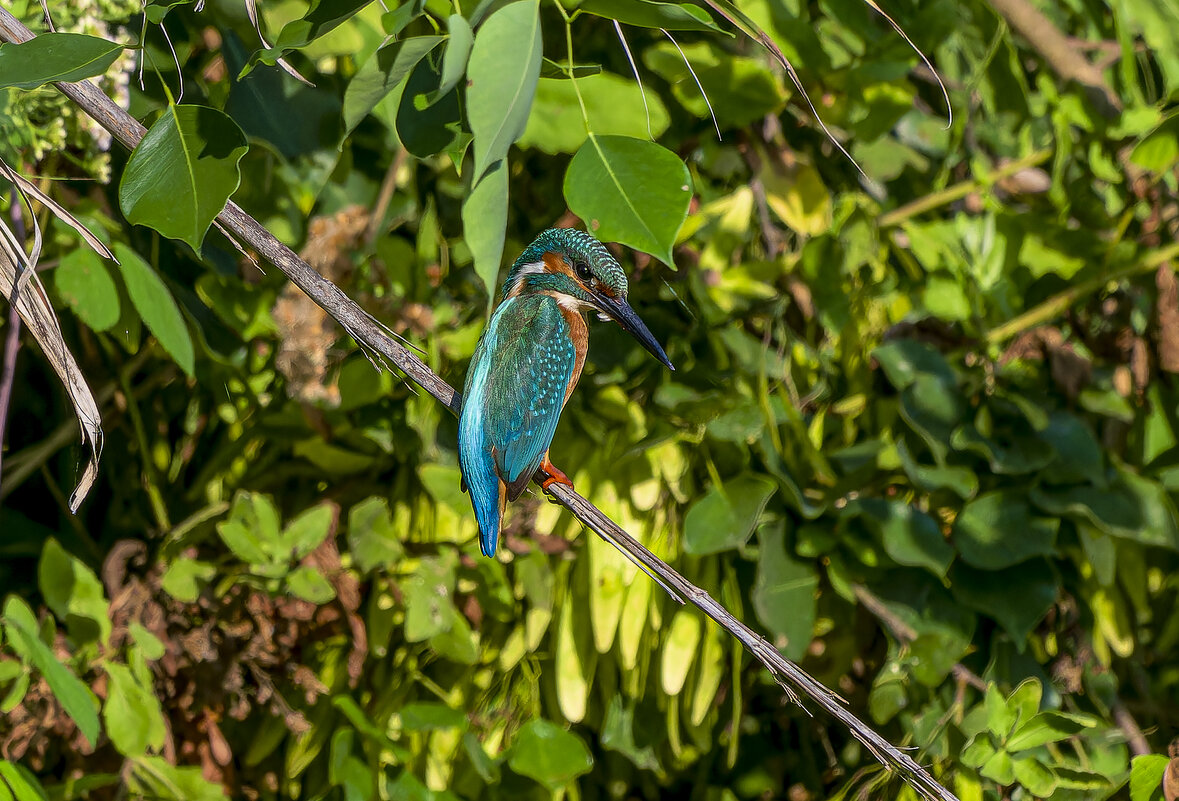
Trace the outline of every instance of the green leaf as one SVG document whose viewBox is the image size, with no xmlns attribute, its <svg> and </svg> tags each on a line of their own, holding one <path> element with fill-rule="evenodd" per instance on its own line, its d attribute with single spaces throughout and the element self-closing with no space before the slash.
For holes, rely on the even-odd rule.
<svg viewBox="0 0 1179 801">
<path fill-rule="evenodd" d="M 178 600 L 188 603 L 196 601 L 200 594 L 202 585 L 214 577 L 217 571 L 213 565 L 199 560 L 187 558 L 181 558 L 172 562 L 168 567 L 161 580 L 161 585 L 167 593 Z"/>
<path fill-rule="evenodd" d="M 1028 635 L 1056 600 L 1059 591 L 1058 582 L 1048 562 L 1042 559 L 1032 559 L 998 572 L 971 568 L 960 562 L 953 567 L 950 574 L 952 592 L 961 603 L 994 619 L 1010 634 L 1017 648 L 1022 651 Z"/>
<path fill-rule="evenodd" d="M 1179 132 L 1173 118 L 1136 144 L 1130 155 L 1130 161 L 1141 168 L 1160 174 L 1169 171 L 1179 160 Z"/>
<path fill-rule="evenodd" d="M 1007 785 L 1014 782 L 1013 761 L 1009 753 L 1003 750 L 997 750 L 982 766 L 979 771 L 981 775 L 992 780 L 1001 785 Z"/>
<path fill-rule="evenodd" d="M 598 136 L 591 134 L 573 158 L 565 175 L 564 194 L 571 210 L 585 221 L 590 231 L 603 241 L 615 241 L 650 254 L 673 267 L 672 247 L 686 217 L 691 197 L 691 178 L 686 166 L 674 153 L 649 141 L 620 136 Z"/>
<path fill-rule="evenodd" d="M 863 520 L 880 539 L 890 558 L 903 565 L 924 567 L 938 577 L 944 576 L 954 556 L 954 549 L 946 542 L 939 525 L 932 517 L 901 501 L 887 501 L 879 499 L 865 499 L 851 502 L 845 508 L 844 515 L 861 515 Z"/>
<path fill-rule="evenodd" d="M 3 791 L 6 784 L 15 801 L 48 801 L 49 796 L 31 771 L 22 765 L 6 761 L 0 761 L 0 791 Z"/>
<path fill-rule="evenodd" d="M 33 89 L 51 82 L 76 82 L 103 75 L 124 49 L 122 45 L 97 37 L 75 33 L 59 33 L 42 33 L 23 43 L 10 42 L 0 46 L 0 88 Z"/>
<path fill-rule="evenodd" d="M 655 732 L 645 732 L 641 715 L 636 721 L 635 708 L 626 706 L 620 695 L 614 695 L 609 702 L 601 731 L 601 743 L 604 748 L 621 753 L 639 768 L 650 770 L 660 770 L 660 765 L 653 740 Z"/>
<path fill-rule="evenodd" d="M 578 6 L 578 10 L 631 25 L 656 29 L 716 32 L 731 36 L 731 32 L 717 26 L 708 13 L 698 6 L 645 0 L 586 0 Z"/>
<path fill-rule="evenodd" d="M 616 135 L 644 138 L 648 136 L 648 113 L 651 135 L 659 138 L 667 129 L 671 121 L 666 108 L 656 93 L 647 92 L 645 105 L 643 89 L 634 81 L 609 72 L 578 79 L 576 89 L 570 80 L 543 78 L 539 81 L 527 125 L 517 143 L 522 148 L 534 147 L 547 153 L 574 153 L 585 143 L 590 129 L 598 135 Z M 589 122 L 588 130 L 580 110 L 576 90 L 580 90 Z"/>
<path fill-rule="evenodd" d="M 534 779 L 553 792 L 593 769 L 593 760 L 589 751 L 578 736 L 549 721 L 542 719 L 534 719 L 524 724 L 511 747 L 508 763 L 510 768 L 518 774 Z"/>
<path fill-rule="evenodd" d="M 954 544 L 966 562 L 976 567 L 994 570 L 1010 566 L 1034 557 L 1053 554 L 1059 519 L 1032 516 L 1026 493 L 1015 489 L 1005 489 L 984 494 L 966 503 L 955 521 L 952 535 Z"/>
<path fill-rule="evenodd" d="M 347 538 L 350 552 L 357 568 L 366 573 L 372 570 L 393 565 L 402 558 L 404 551 L 398 530 L 385 499 L 373 496 L 353 506 L 349 513 Z"/>
<path fill-rule="evenodd" d="M 379 50 L 363 64 L 349 83 L 344 95 L 343 110 L 345 136 L 352 132 L 360 121 L 385 97 L 398 89 L 421 60 L 445 39 L 439 36 L 420 36 L 391 42 Z"/>
<path fill-rule="evenodd" d="M 764 525 L 759 531 L 759 545 L 757 574 L 752 593 L 752 603 L 758 618 L 772 635 L 771 640 L 775 647 L 790 659 L 797 660 L 803 656 L 812 638 L 817 605 L 816 592 L 819 580 L 813 566 L 790 556 L 786 550 L 784 525 Z"/>
<path fill-rule="evenodd" d="M 1015 779 L 1037 798 L 1049 798 L 1056 789 L 1057 781 L 1055 773 L 1034 757 L 1026 757 L 1021 759 L 1015 759 L 1012 765 Z"/>
<path fill-rule="evenodd" d="M 42 674 L 54 695 L 77 725 L 79 730 L 93 749 L 98 743 L 99 723 L 96 700 L 88 689 L 67 666 L 61 663 L 39 637 L 39 627 L 32 611 L 24 601 L 15 596 L 9 596 L 5 603 L 3 614 L 6 635 L 13 650 Z"/>
<path fill-rule="evenodd" d="M 432 57 L 425 57 L 415 65 L 408 78 L 398 103 L 395 124 L 398 136 L 406 150 L 420 158 L 426 158 L 449 148 L 460 134 L 461 113 L 457 89 L 445 93 L 431 105 L 428 99 L 440 91 L 441 75 Z"/>
<path fill-rule="evenodd" d="M 272 47 L 255 53 L 247 66 L 238 77 L 245 77 L 253 67 L 260 63 L 275 65 L 279 59 L 325 35 L 352 17 L 373 0 L 312 0 L 307 12 L 303 17 L 296 19 L 285 24 Z"/>
<path fill-rule="evenodd" d="M 1136 755 L 1131 763 L 1129 788 L 1130 787 L 1130 801 L 1163 801 L 1162 780 L 1170 760 L 1165 755 Z"/>
<path fill-rule="evenodd" d="M 126 666 L 108 661 L 103 665 L 108 679 L 108 695 L 103 707 L 103 717 L 107 733 L 118 750 L 123 756 L 134 757 L 146 753 L 148 749 L 158 750 L 163 746 L 166 732 L 161 706 L 151 687 L 142 687 Z"/>
<path fill-rule="evenodd" d="M 125 778 L 130 797 L 152 799 L 156 801 L 224 801 L 225 791 L 221 784 L 204 779 L 201 767 L 178 767 L 159 756 L 145 756 L 128 762 L 130 769 Z"/>
<path fill-rule="evenodd" d="M 440 83 L 438 87 L 427 99 L 427 103 L 432 105 L 458 85 L 465 74 L 474 40 L 474 36 L 467 19 L 457 13 L 449 17 L 447 24 L 448 36 L 443 57 Z"/>
<path fill-rule="evenodd" d="M 669 632 L 664 643 L 661 662 L 661 687 L 667 696 L 677 696 L 683 688 L 691 667 L 697 660 L 702 633 L 702 621 L 698 610 L 686 607 L 678 610 L 672 620 Z"/>
<path fill-rule="evenodd" d="M 507 156 L 509 149 L 525 128 L 539 77 L 542 53 L 542 43 L 538 0 L 516 0 L 496 10 L 483 23 L 476 34 L 467 69 L 467 117 L 474 140 L 474 178 L 479 181 L 489 169 Z"/>
<path fill-rule="evenodd" d="M 474 258 L 476 274 L 483 283 L 490 301 L 494 302 L 497 292 L 497 280 L 501 264 L 506 233 L 508 202 L 508 173 L 506 160 L 493 165 L 475 184 L 462 204 L 462 216 L 465 241 Z"/>
<path fill-rule="evenodd" d="M 439 702 L 416 702 L 405 705 L 400 711 L 401 722 L 404 729 L 411 731 L 429 731 L 454 728 L 465 729 L 467 725 L 467 718 L 464 713 Z"/>
<path fill-rule="evenodd" d="M 137 312 L 163 347 L 189 376 L 194 375 L 195 357 L 192 341 L 186 324 L 171 294 L 158 274 L 129 245 L 116 241 L 114 249 L 119 259 L 125 286 Z"/>
<path fill-rule="evenodd" d="M 336 597 L 336 593 L 332 584 L 322 574 L 318 569 L 309 565 L 303 565 L 290 572 L 285 581 L 286 588 L 292 595 L 317 605 L 325 604 Z"/>
<path fill-rule="evenodd" d="M 761 513 L 777 488 L 776 483 L 762 476 L 746 474 L 735 478 L 718 487 L 714 486 L 688 510 L 684 523 L 684 549 L 689 553 L 697 555 L 717 553 L 744 545 L 751 535 Z"/>
<path fill-rule="evenodd" d="M 406 612 L 404 631 L 406 640 L 410 642 L 420 642 L 448 630 L 453 623 L 452 613 L 454 606 L 451 595 L 455 579 L 453 566 L 441 557 L 430 557 L 422 560 L 417 570 L 401 585 L 403 593 Z"/>
<path fill-rule="evenodd" d="M 1077 486 L 1059 489 L 1043 486 L 1032 491 L 1031 496 L 1036 505 L 1052 514 L 1082 517 L 1105 533 L 1146 545 L 1179 550 L 1179 530 L 1176 526 L 1174 506 L 1162 485 L 1155 481 L 1126 471 L 1119 471 L 1117 479 L 1105 489 L 1091 486 Z"/>
<path fill-rule="evenodd" d="M 281 535 L 280 554 L 295 560 L 301 559 L 309 554 L 322 544 L 332 531 L 332 525 L 335 519 L 337 510 L 334 504 L 322 503 L 303 512 L 285 527 Z"/>
<path fill-rule="evenodd" d="M 683 107 L 696 116 L 707 120 L 713 114 L 721 127 L 744 128 L 783 108 L 788 95 L 763 59 L 732 55 L 716 43 L 706 41 L 682 46 L 682 51 L 670 42 L 661 42 L 646 50 L 643 57 L 648 67 L 671 84 L 672 92 Z M 692 69 L 685 62 L 685 56 Z"/>
<path fill-rule="evenodd" d="M 119 186 L 120 208 L 130 222 L 150 227 L 171 238 L 181 240 L 199 253 L 206 233 L 240 183 L 239 163 L 249 147 L 246 138 L 236 123 L 223 112 L 204 106 L 170 104 L 131 153 Z"/>
<path fill-rule="evenodd" d="M 1045 744 L 1060 741 L 1095 727 L 1097 721 L 1090 717 L 1047 710 L 1037 714 L 1019 725 L 1006 743 L 1007 750 L 1013 753 L 1038 747 Z"/>
<path fill-rule="evenodd" d="M 255 70 L 239 80 L 231 82 L 224 110 L 241 128 L 250 140 L 259 139 L 272 145 L 287 159 L 324 152 L 335 136 L 341 109 L 341 100 L 335 92 L 319 91 L 295 79 L 282 70 Z M 239 73 L 247 60 L 244 46 L 233 30 L 225 30 L 220 52 L 231 75 Z M 204 278 L 215 277 L 207 273 Z"/>
<path fill-rule="evenodd" d="M 67 625 L 74 640 L 81 643 L 97 640 L 108 645 L 112 628 L 108 604 L 102 583 L 88 567 L 63 549 L 54 538 L 46 540 L 38 567 L 39 586 L 46 603 L 58 618 Z"/>
<path fill-rule="evenodd" d="M 979 480 L 975 472 L 966 467 L 949 465 L 939 467 L 918 463 L 903 440 L 896 443 L 897 452 L 906 475 L 919 488 L 929 493 L 941 489 L 948 489 L 964 499 L 972 498 L 978 492 Z"/>
<path fill-rule="evenodd" d="M 957 379 L 950 365 L 942 354 L 931 346 L 914 340 L 898 339 L 878 347 L 872 352 L 872 356 L 882 369 L 891 384 L 898 390 L 903 390 L 914 384 L 920 375 L 931 375 L 950 385 L 956 384 Z"/>
<path fill-rule="evenodd" d="M 1048 427 L 1038 432 L 1038 436 L 1051 446 L 1056 455 L 1055 459 L 1040 475 L 1047 481 L 1053 483 L 1074 483 L 1087 482 L 1099 487 L 1106 486 L 1105 468 L 1100 445 L 1089 427 L 1076 415 L 1058 411 L 1050 414 Z"/>
<path fill-rule="evenodd" d="M 117 288 L 102 258 L 90 248 L 76 247 L 66 254 L 53 272 L 54 285 L 59 295 L 74 310 L 75 314 L 94 331 L 106 331 L 116 324 L 120 315 L 120 302 Z"/>
<path fill-rule="evenodd" d="M 255 566 L 271 564 L 277 558 L 284 558 L 279 552 L 280 533 L 278 512 L 268 497 L 257 493 L 239 491 L 235 496 L 228 519 L 217 524 L 217 531 L 221 538 L 234 554 L 245 563 Z"/>
</svg>

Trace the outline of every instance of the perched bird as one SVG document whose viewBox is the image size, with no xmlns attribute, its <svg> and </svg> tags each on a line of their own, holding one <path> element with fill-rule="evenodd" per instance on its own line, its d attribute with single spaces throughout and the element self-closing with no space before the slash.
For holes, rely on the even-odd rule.
<svg viewBox="0 0 1179 801">
<path fill-rule="evenodd" d="M 463 490 L 471 493 L 484 556 L 495 555 L 505 502 L 518 498 L 539 466 L 550 476 L 543 484 L 545 490 L 554 482 L 573 486 L 569 478 L 549 462 L 548 453 L 562 409 L 582 373 L 589 335 L 583 311 L 595 311 L 600 319 L 616 321 L 669 369 L 674 369 L 663 349 L 627 302 L 628 278 L 607 249 L 591 235 L 575 229 L 550 229 L 541 233 L 524 251 L 512 267 L 501 292 L 501 300 L 476 347 L 466 380 L 459 424 L 458 449 Z"/>
</svg>

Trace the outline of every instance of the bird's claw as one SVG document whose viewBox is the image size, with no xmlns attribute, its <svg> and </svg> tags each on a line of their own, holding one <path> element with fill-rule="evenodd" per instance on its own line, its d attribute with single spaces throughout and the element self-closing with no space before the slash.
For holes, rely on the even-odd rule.
<svg viewBox="0 0 1179 801">
<path fill-rule="evenodd" d="M 541 482 L 541 489 L 547 493 L 553 484 L 563 484 L 573 489 L 574 485 L 571 479 L 562 471 L 551 463 L 546 456 L 541 465 L 541 469 L 549 476 Z"/>
</svg>

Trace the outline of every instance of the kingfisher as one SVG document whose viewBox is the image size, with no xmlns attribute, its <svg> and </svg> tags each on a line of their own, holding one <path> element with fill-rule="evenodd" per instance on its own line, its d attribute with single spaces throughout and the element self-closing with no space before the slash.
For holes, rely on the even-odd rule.
<svg viewBox="0 0 1179 801">
<path fill-rule="evenodd" d="M 482 554 L 491 558 L 496 552 L 505 503 L 519 497 L 539 466 L 550 476 L 541 484 L 545 491 L 554 483 L 574 486 L 567 475 L 550 463 L 548 452 L 563 408 L 580 377 L 587 352 L 588 330 L 584 312 L 593 312 L 603 321 L 615 320 L 665 366 L 675 369 L 661 346 L 627 301 L 628 281 L 620 265 L 595 237 L 574 228 L 545 229 L 515 261 L 503 286 L 500 301 L 476 347 L 466 379 L 459 423 L 458 452 L 463 491 L 470 493 L 479 529 Z"/>
</svg>

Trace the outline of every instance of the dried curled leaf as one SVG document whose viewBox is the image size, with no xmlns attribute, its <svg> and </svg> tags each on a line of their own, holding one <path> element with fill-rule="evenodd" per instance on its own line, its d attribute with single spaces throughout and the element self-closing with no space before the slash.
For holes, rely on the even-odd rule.
<svg viewBox="0 0 1179 801">
<path fill-rule="evenodd" d="M 0 290 L 32 333 L 66 389 L 80 424 L 83 442 L 90 447 L 90 457 L 69 502 L 71 511 L 76 511 L 96 479 L 103 440 L 100 415 L 95 399 L 63 337 L 60 326 L 43 286 L 35 272 L 40 250 L 41 233 L 34 216 L 30 214 L 34 229 L 34 246 L 31 254 L 24 253 L 18 238 L 4 225 L 0 223 Z M 19 176 L 0 159 L 0 174 L 16 185 L 27 203 L 34 197 L 70 226 L 82 233 L 84 240 L 102 254 L 111 258 L 110 252 L 80 222 L 42 192 L 34 184 Z"/>
</svg>

